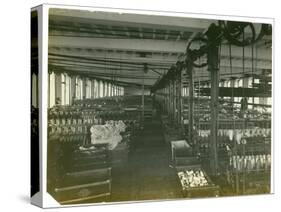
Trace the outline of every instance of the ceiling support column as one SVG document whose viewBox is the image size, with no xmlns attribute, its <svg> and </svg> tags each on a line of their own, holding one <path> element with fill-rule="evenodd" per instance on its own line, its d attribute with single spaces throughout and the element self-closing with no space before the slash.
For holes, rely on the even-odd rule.
<svg viewBox="0 0 281 212">
<path fill-rule="evenodd" d="M 193 118 L 194 110 L 194 97 L 193 80 L 193 66 L 191 58 L 189 58 L 191 56 L 189 56 L 186 62 L 187 64 L 187 68 L 186 70 L 188 78 L 189 90 L 189 98 L 188 96 L 189 102 L 189 113 L 188 134 L 189 142 L 193 144 L 193 151 L 196 152 L 198 151 L 197 143 L 195 139 L 193 138 L 193 134 L 194 116 Z"/>
<path fill-rule="evenodd" d="M 218 147 L 217 143 L 218 139 L 218 119 L 219 103 L 218 99 L 219 91 L 219 51 L 220 39 L 218 39 L 218 32 L 219 30 L 215 24 L 211 25 L 207 33 L 208 39 L 208 49 L 207 53 L 208 71 L 210 72 L 211 88 L 211 102 L 210 106 L 211 112 L 211 116 L 210 125 L 211 135 L 209 149 L 210 147 L 210 166 L 212 175 L 217 175 L 218 173 Z"/>
</svg>

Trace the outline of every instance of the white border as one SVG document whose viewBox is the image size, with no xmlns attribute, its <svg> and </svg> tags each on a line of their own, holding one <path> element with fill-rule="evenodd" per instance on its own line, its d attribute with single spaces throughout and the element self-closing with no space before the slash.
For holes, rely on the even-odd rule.
<svg viewBox="0 0 281 212">
<path fill-rule="evenodd" d="M 213 14 L 219 14 L 236 15 L 256 17 L 274 17 L 275 21 L 275 29 L 274 35 L 275 45 L 274 52 L 275 58 L 281 57 L 281 23 L 280 2 L 275 0 L 257 0 L 253 1 L 237 0 L 230 1 L 218 0 L 202 0 L 198 1 L 178 0 L 167 1 L 159 0 L 49 0 L 32 0 L 26 1 L 10 0 L 1 2 L 1 32 L 0 37 L 1 49 L 0 53 L 1 59 L 1 78 L 2 80 L 0 84 L 1 94 L 0 112 L 1 116 L 0 127 L 1 131 L 0 135 L 1 145 L 0 151 L 1 179 L 0 183 L 1 189 L 0 194 L 1 198 L 0 211 L 19 211 L 24 212 L 41 211 L 40 208 L 34 206 L 29 203 L 30 187 L 30 8 L 44 3 L 79 4 L 92 6 L 134 8 L 160 10 L 166 10 Z M 279 83 L 281 76 L 281 60 L 275 59 L 274 64 L 275 71 L 274 98 L 273 102 L 275 107 L 274 116 L 275 131 L 273 133 L 275 141 L 274 148 L 276 153 L 274 158 L 275 170 L 275 194 L 267 196 L 258 196 L 237 198 L 209 199 L 173 201 L 146 203 L 68 208 L 68 211 L 111 212 L 133 212 L 154 211 L 169 212 L 173 211 L 177 212 L 184 211 L 209 211 L 211 210 L 229 212 L 236 211 L 280 211 L 281 201 L 281 167 L 280 163 L 281 159 L 281 154 L 278 154 L 281 148 L 280 142 L 281 138 L 278 128 L 281 124 L 281 99 L 278 94 L 281 92 L 281 83 Z M 67 209 L 59 209 L 58 211 L 63 211 Z"/>
<path fill-rule="evenodd" d="M 197 18 L 201 19 L 224 20 L 246 21 L 250 22 L 261 23 L 265 23 L 272 24 L 274 29 L 274 18 L 265 18 L 237 16 L 217 15 L 190 13 L 179 12 L 163 11 L 147 10 L 125 9 L 115 8 L 79 6 L 71 5 L 43 4 L 43 23 L 42 34 L 43 38 L 42 49 L 43 50 L 42 57 L 42 84 L 41 101 L 42 105 L 41 109 L 42 115 L 42 127 L 40 135 L 42 134 L 42 138 L 40 139 L 42 142 L 42 169 L 42 184 L 43 204 L 43 208 L 66 207 L 74 207 L 94 205 L 109 205 L 123 203 L 140 203 L 155 202 L 154 200 L 140 201 L 132 201 L 108 203 L 97 203 L 81 204 L 65 205 L 61 205 L 54 200 L 47 192 L 46 188 L 47 182 L 47 174 L 46 170 L 47 164 L 47 128 L 48 86 L 48 17 L 48 13 L 49 9 L 57 9 L 55 8 L 77 10 L 109 12 L 122 13 L 137 14 L 148 15 L 167 16 L 174 17 Z M 272 168 L 271 181 L 271 192 L 273 193 L 275 189 L 274 185 L 274 173 Z M 272 57 L 272 66 L 273 78 L 274 76 L 274 48 L 273 48 Z M 274 122 L 273 118 L 275 113 L 272 111 L 272 135 L 274 135 L 273 131 L 274 131 Z M 272 159 L 274 159 L 274 153 L 273 144 L 272 145 Z M 222 200 L 227 197 L 220 197 L 218 201 Z M 253 195 L 253 197 L 263 196 L 265 195 Z M 237 197 L 232 198 L 246 198 L 242 196 Z M 162 202 L 166 200 L 161 200 L 156 202 Z M 274 38 L 273 40 L 273 47 L 274 47 Z M 272 138 L 274 144 L 274 136 Z M 177 202 L 177 198 L 173 200 Z M 272 110 L 274 111 L 274 105 Z M 274 166 L 274 160 L 272 162 Z"/>
<path fill-rule="evenodd" d="M 79 10 L 89 11 L 93 12 L 97 11 L 102 12 L 113 12 L 123 14 L 121 13 L 136 14 L 150 15 L 161 16 L 182 17 L 191 18 L 195 18 L 221 20 L 247 21 L 249 22 L 258 23 L 265 23 L 272 24 L 273 22 L 273 18 L 257 17 L 239 16 L 219 15 L 211 14 L 191 13 L 185 12 L 163 11 L 150 10 L 134 9 L 116 8 L 92 6 L 83 6 L 71 5 L 49 4 L 43 4 L 43 5 L 48 7 L 49 8 Z"/>
</svg>

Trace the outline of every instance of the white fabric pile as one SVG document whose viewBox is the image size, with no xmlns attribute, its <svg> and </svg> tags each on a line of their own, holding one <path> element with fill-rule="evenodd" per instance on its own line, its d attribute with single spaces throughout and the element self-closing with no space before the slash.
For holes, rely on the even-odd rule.
<svg viewBox="0 0 281 212">
<path fill-rule="evenodd" d="M 90 130 L 91 132 L 91 143 L 94 144 L 108 144 L 109 150 L 111 150 L 115 148 L 122 139 L 122 137 L 120 134 L 120 133 L 125 131 L 126 130 L 126 126 L 122 120 L 117 121 L 109 120 L 111 121 L 107 121 L 105 125 L 93 125 Z"/>
</svg>

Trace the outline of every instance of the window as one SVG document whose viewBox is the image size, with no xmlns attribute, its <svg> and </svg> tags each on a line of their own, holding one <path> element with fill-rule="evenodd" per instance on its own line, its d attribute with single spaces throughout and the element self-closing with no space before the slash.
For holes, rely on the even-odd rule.
<svg viewBox="0 0 281 212">
<path fill-rule="evenodd" d="M 248 86 L 249 88 L 253 88 L 253 77 L 249 77 L 248 80 Z"/>
<path fill-rule="evenodd" d="M 54 106 L 55 104 L 55 88 L 56 90 L 55 83 L 55 74 L 53 71 L 50 75 L 49 73 L 49 106 L 50 108 Z"/>
<path fill-rule="evenodd" d="M 108 83 L 109 96 L 112 96 L 112 87 L 111 83 Z"/>
<path fill-rule="evenodd" d="M 121 87 L 117 86 L 117 96 L 120 96 L 120 88 Z"/>
<path fill-rule="evenodd" d="M 80 99 L 83 99 L 83 85 L 84 83 L 82 79 L 79 79 L 79 83 L 80 95 Z"/>
<path fill-rule="evenodd" d="M 75 79 L 75 88 L 76 94 L 75 95 L 75 99 L 80 99 L 79 83 L 79 80 L 77 76 Z"/>
<path fill-rule="evenodd" d="M 95 93 L 95 81 L 93 80 L 91 80 L 91 97 L 93 100 Z"/>
<path fill-rule="evenodd" d="M 68 105 L 70 104 L 70 92 L 71 78 L 70 76 L 66 74 L 65 77 L 65 104 Z"/>
<path fill-rule="evenodd" d="M 66 74 L 64 73 L 62 74 L 61 75 L 61 104 L 64 105 L 69 105 L 70 103 L 70 82 L 71 78 Z"/>
<path fill-rule="evenodd" d="M 66 85 L 65 87 L 66 83 L 65 74 L 61 74 L 61 105 L 65 105 L 65 101 L 66 91 Z"/>
<path fill-rule="evenodd" d="M 86 95 L 85 95 L 87 99 L 91 98 L 91 80 L 87 79 L 86 80 Z"/>
<path fill-rule="evenodd" d="M 98 98 L 98 81 L 96 80 L 94 80 L 94 98 Z"/>
<path fill-rule="evenodd" d="M 188 97 L 189 93 L 188 87 L 183 87 L 182 90 L 182 96 L 186 97 L 187 95 Z"/>
<path fill-rule="evenodd" d="M 243 79 L 239 79 L 238 82 L 238 87 L 243 87 Z"/>
<path fill-rule="evenodd" d="M 108 95 L 107 91 L 108 93 L 108 86 L 107 88 L 108 84 L 107 82 L 104 82 L 104 92 L 105 96 L 109 96 Z"/>
<path fill-rule="evenodd" d="M 77 77 L 76 78 L 76 99 L 80 99 L 80 101 L 83 97 L 83 80 L 81 78 Z"/>
<path fill-rule="evenodd" d="M 113 96 L 116 96 L 116 87 L 117 86 L 113 85 Z"/>
<path fill-rule="evenodd" d="M 99 97 L 103 97 L 104 95 L 103 91 L 104 93 L 103 81 L 100 81 L 99 84 Z"/>
</svg>

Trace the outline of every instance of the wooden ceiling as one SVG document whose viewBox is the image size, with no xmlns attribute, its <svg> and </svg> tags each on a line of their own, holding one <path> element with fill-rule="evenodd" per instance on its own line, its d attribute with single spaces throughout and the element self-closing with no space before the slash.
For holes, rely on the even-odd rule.
<svg viewBox="0 0 281 212">
<path fill-rule="evenodd" d="M 145 85 L 152 86 L 185 52 L 188 42 L 199 33 L 203 33 L 214 20 L 198 19 L 178 17 L 147 15 L 123 13 L 96 12 L 76 10 L 54 9 L 50 9 L 49 14 L 49 68 L 67 70 L 79 73 L 83 73 L 100 78 L 119 81 L 117 82 L 130 85 L 141 85 L 143 80 Z M 253 71 L 260 71 L 264 69 L 271 69 L 271 37 L 266 37 L 252 48 L 247 46 L 244 50 L 244 72 Z M 236 47 L 232 47 L 232 72 L 238 74 L 242 73 L 242 48 Z M 229 50 L 228 45 L 222 45 L 221 50 L 221 76 L 230 71 L 229 64 Z M 203 80 L 208 77 L 208 73 L 204 68 L 196 71 L 196 76 Z M 147 66 L 147 73 L 144 73 L 144 66 Z M 254 59 L 252 56 L 254 51 Z M 206 59 L 202 57 L 202 61 Z"/>
</svg>

